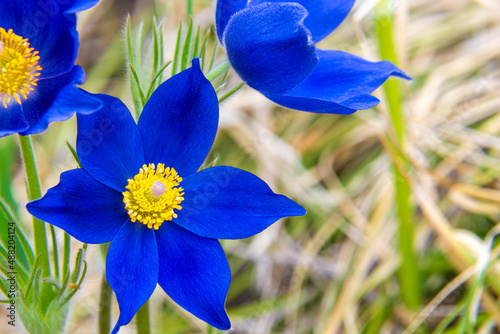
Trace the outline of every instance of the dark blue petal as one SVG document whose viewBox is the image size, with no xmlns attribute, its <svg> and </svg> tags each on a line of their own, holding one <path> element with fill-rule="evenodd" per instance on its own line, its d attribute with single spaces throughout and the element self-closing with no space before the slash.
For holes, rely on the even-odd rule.
<svg viewBox="0 0 500 334">
<path fill-rule="evenodd" d="M 77 118 L 78 122 L 77 151 L 82 167 L 97 180 L 110 187 L 120 192 L 124 192 L 129 180 L 137 174 L 144 163 L 144 156 L 141 137 L 138 129 L 128 109 L 119 99 L 106 95 L 93 95 L 101 101 L 103 106 L 100 110 L 88 115 L 79 114 Z"/>
<path fill-rule="evenodd" d="M 144 145 L 145 159 L 147 163 L 163 163 L 167 166 L 174 167 L 180 176 L 184 177 L 197 171 L 203 162 L 211 147 L 217 131 L 219 113 L 217 96 L 211 84 L 204 76 L 200 69 L 199 60 L 195 59 L 192 67 L 171 78 L 161 85 L 153 94 L 147 103 L 143 111 L 138 123 Z"/>
<path fill-rule="evenodd" d="M 11 101 L 6 110 L 0 102 L 0 137 L 1 137 L 16 133 L 26 130 L 29 126 L 25 118 L 20 105 L 15 101 Z"/>
<path fill-rule="evenodd" d="M 303 215 L 307 212 L 300 206 L 286 197 L 274 193 L 266 183 L 251 173 L 232 167 L 220 166 L 206 169 L 184 179 L 181 184 L 185 191 L 184 200 L 181 204 L 182 209 L 177 211 L 178 217 L 173 221 L 186 229 L 200 236 L 217 239 L 238 239 L 250 237 L 262 231 L 282 217 Z"/>
<path fill-rule="evenodd" d="M 167 294 L 179 305 L 202 320 L 213 326 L 225 331 L 231 327 L 230 321 L 226 313 L 224 305 L 231 278 L 230 269 L 222 247 L 217 240 L 200 237 L 170 222 L 166 222 L 155 232 L 157 242 L 160 268 L 158 282 Z"/>
<path fill-rule="evenodd" d="M 106 277 L 109 284 L 115 293 L 118 301 L 120 312 L 119 318 L 112 332 L 114 334 L 118 332 L 121 326 L 127 325 L 141 306 L 147 301 L 153 292 L 158 281 L 158 272 L 159 268 L 158 259 L 158 251 L 153 230 L 140 223 L 134 223 L 127 221 L 119 231 L 111 243 L 107 256 L 106 263 Z"/>
<path fill-rule="evenodd" d="M 379 100 L 369 95 L 391 76 L 395 76 L 410 80 L 411 78 L 389 61 L 371 62 L 346 52 L 329 50 L 329 51 L 317 50 L 320 59 L 319 64 L 312 74 L 300 85 L 291 91 L 283 95 L 273 94 L 265 94 L 268 98 L 283 106 L 299 110 L 321 113 L 330 113 L 349 114 L 361 109 L 368 109 L 378 104 Z"/>
<path fill-rule="evenodd" d="M 232 15 L 238 11 L 246 7 L 247 3 L 247 0 L 217 0 L 216 16 L 216 20 L 217 34 L 219 39 L 222 44 L 223 41 L 223 34 L 228 23 Z"/>
<path fill-rule="evenodd" d="M 311 33 L 313 37 L 313 41 L 316 43 L 326 37 L 338 27 L 348 14 L 352 8 L 356 0 L 290 0 L 286 2 L 294 2 L 299 4 L 306 8 L 309 14 L 305 20 L 304 23 Z M 250 5 L 256 5 L 267 2 L 284 2 L 280 0 L 251 0 Z"/>
<path fill-rule="evenodd" d="M 260 5 L 248 7 L 233 15 L 226 28 L 223 39 L 230 63 L 243 80 L 251 87 L 264 93 L 281 94 L 289 91 L 305 80 L 317 65 L 318 59 L 313 41 L 310 33 L 302 22 L 308 13 L 302 6 L 292 3 L 265 3 Z"/>
<path fill-rule="evenodd" d="M 83 83 L 85 79 L 84 72 L 80 66 L 76 66 L 71 72 L 49 79 L 40 80 L 34 91 L 30 92 L 26 101 L 22 101 L 22 106 L 26 119 L 30 125 L 30 129 L 20 134 L 25 135 L 39 133 L 45 131 L 51 122 L 60 121 L 64 121 L 72 117 L 75 113 L 84 114 L 92 113 L 100 108 L 102 104 L 99 100 L 88 93 L 78 88 L 77 85 Z"/>
<path fill-rule="evenodd" d="M 58 185 L 50 189 L 43 198 L 27 204 L 27 210 L 35 217 L 61 228 L 80 241 L 93 244 L 105 243 L 112 240 L 125 222 L 129 219 L 124 207 L 122 194 L 111 189 L 98 182 L 82 169 L 76 169 L 62 173 Z"/>
<path fill-rule="evenodd" d="M 76 15 L 68 12 L 69 6 L 75 5 L 75 1 L 41 0 L 25 0 L 21 1 L 13 0 L 4 0 L 0 2 L 0 26 L 7 30 L 13 29 L 14 33 L 28 39 L 30 46 L 40 53 L 39 65 L 43 68 L 40 78 L 50 78 L 70 71 L 73 67 L 78 51 L 79 42 L 76 27 Z"/>
</svg>

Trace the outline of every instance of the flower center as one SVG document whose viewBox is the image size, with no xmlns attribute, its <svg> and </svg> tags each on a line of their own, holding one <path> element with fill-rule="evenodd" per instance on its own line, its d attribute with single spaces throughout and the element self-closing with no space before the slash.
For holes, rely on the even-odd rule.
<svg viewBox="0 0 500 334">
<path fill-rule="evenodd" d="M 0 27 L 0 101 L 6 109 L 8 103 L 14 98 L 21 105 L 21 96 L 27 99 L 27 95 L 34 90 L 33 86 L 37 86 L 38 77 L 42 68 L 37 64 L 40 58 L 38 55 L 39 52 L 30 47 L 28 40 L 13 33 L 12 28 L 8 31 Z"/>
<path fill-rule="evenodd" d="M 158 229 L 164 221 L 170 221 L 178 216 L 173 209 L 181 210 L 183 208 L 179 204 L 183 201 L 184 189 L 178 186 L 182 180 L 174 168 L 166 167 L 162 164 L 158 164 L 156 169 L 154 164 L 149 164 L 148 166 L 144 165 L 133 179 L 129 179 L 126 188 L 128 191 L 122 193 L 124 197 L 125 209 L 127 210 L 132 222 L 139 221 L 151 228 Z"/>
</svg>

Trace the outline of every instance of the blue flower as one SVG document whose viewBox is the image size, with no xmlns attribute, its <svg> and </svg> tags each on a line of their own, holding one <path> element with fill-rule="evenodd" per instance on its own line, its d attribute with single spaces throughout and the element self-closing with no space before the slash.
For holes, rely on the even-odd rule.
<svg viewBox="0 0 500 334">
<path fill-rule="evenodd" d="M 315 44 L 335 30 L 348 14 L 354 4 L 354 0 L 304 0 L 288 1 L 266 0 L 251 0 L 247 5 L 247 0 L 217 0 L 216 21 L 218 37 L 227 52 L 229 62 L 242 79 L 250 86 L 259 91 L 271 100 L 286 107 L 310 112 L 325 113 L 351 114 L 357 110 L 370 108 L 378 104 L 379 100 L 370 94 L 392 75 L 410 79 L 405 73 L 388 61 L 374 63 L 363 59 L 347 52 L 316 49 Z"/>
<path fill-rule="evenodd" d="M 23 135 L 35 134 L 44 131 L 51 122 L 68 120 L 75 112 L 85 114 L 97 110 L 100 106 L 100 102 L 75 86 L 84 82 L 85 76 L 81 67 L 74 65 L 79 45 L 76 27 L 76 12 L 89 8 L 99 0 L 43 0 L 1 0 L 0 6 L 0 137 L 16 133 Z"/>
<path fill-rule="evenodd" d="M 128 324 L 141 305 L 147 301 L 158 283 L 171 298 L 185 309 L 211 325 L 221 329 L 230 329 L 230 324 L 224 306 L 231 275 L 225 255 L 217 239 L 235 239 L 246 238 L 262 231 L 281 217 L 304 215 L 306 210 L 286 197 L 274 193 L 267 184 L 252 174 L 233 167 L 219 166 L 198 171 L 211 147 L 217 131 L 219 113 L 217 96 L 209 81 L 202 74 L 198 59 L 194 59 L 192 67 L 166 81 L 152 95 L 136 125 L 125 105 L 118 99 L 104 95 L 99 96 L 103 104 L 103 109 L 89 115 L 78 115 L 77 153 L 83 168 L 64 172 L 58 185 L 48 191 L 44 197 L 27 205 L 28 211 L 36 217 L 63 229 L 80 241 L 93 244 L 111 242 L 106 261 L 106 273 L 109 284 L 116 293 L 121 315 L 112 333 L 118 332 L 120 326 Z"/>
</svg>

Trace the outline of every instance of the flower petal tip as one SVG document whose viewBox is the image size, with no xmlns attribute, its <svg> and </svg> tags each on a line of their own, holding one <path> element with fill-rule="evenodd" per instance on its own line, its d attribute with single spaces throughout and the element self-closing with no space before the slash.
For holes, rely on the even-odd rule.
<svg viewBox="0 0 500 334">
<path fill-rule="evenodd" d="M 111 332 L 111 334 L 115 334 L 118 333 L 121 326 L 117 323 Z"/>
<path fill-rule="evenodd" d="M 232 326 L 229 318 L 226 312 L 223 312 L 223 314 L 219 314 L 218 316 L 214 315 L 214 318 L 209 320 L 210 319 L 205 319 L 210 325 L 220 330 L 230 330 Z"/>
<path fill-rule="evenodd" d="M 387 70 L 385 71 L 390 70 L 390 74 L 388 71 L 387 74 L 387 78 L 391 76 L 395 76 L 409 81 L 413 81 L 413 78 L 410 76 L 396 65 L 393 62 L 385 60 L 374 64 L 378 65 L 380 69 L 384 68 Z"/>
<path fill-rule="evenodd" d="M 403 71 L 399 69 L 396 71 L 394 71 L 392 75 L 405 79 L 409 81 L 413 81 L 413 78 L 407 74 Z"/>
<path fill-rule="evenodd" d="M 290 199 L 288 199 L 290 203 L 289 202 L 289 206 L 286 211 L 286 216 L 303 216 L 307 214 L 307 210 L 305 208 L 298 204 L 294 201 Z"/>
<path fill-rule="evenodd" d="M 193 59 L 192 60 L 192 68 L 196 69 L 201 71 L 200 59 L 199 58 L 195 58 Z"/>
<path fill-rule="evenodd" d="M 226 314 L 226 319 L 224 319 L 224 321 L 219 325 L 221 326 L 217 326 L 218 329 L 223 330 L 230 330 L 231 328 L 231 323 L 229 319 Z"/>
</svg>

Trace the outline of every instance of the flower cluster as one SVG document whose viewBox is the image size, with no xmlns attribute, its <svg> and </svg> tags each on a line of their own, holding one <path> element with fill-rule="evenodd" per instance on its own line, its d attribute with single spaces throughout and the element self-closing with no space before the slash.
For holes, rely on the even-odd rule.
<svg viewBox="0 0 500 334">
<path fill-rule="evenodd" d="M 84 82 L 83 68 L 74 65 L 79 46 L 75 14 L 94 5 L 98 0 L 4 0 L 0 5 L 0 137 L 18 133 L 23 136 L 43 132 L 52 121 L 66 120 L 76 113 L 78 125 L 77 154 L 81 167 L 61 173 L 59 185 L 48 190 L 44 197 L 29 203 L 26 208 L 35 217 L 63 229 L 76 239 L 89 244 L 111 243 L 106 257 L 106 277 L 118 300 L 120 315 L 112 334 L 129 323 L 141 306 L 149 299 L 157 284 L 177 303 L 192 314 L 218 329 L 229 329 L 231 325 L 225 309 L 225 301 L 231 278 L 230 268 L 218 239 L 243 239 L 260 233 L 280 218 L 305 215 L 306 210 L 285 196 L 274 193 L 266 183 L 253 174 L 230 166 L 201 167 L 215 139 L 219 117 L 219 102 L 211 82 L 205 78 L 198 58 L 192 59 L 192 67 L 172 77 L 159 86 L 146 103 L 137 124 L 126 106 L 114 96 L 89 94 L 76 86 Z M 345 19 L 355 0 L 306 0 L 286 2 L 268 0 L 217 0 L 216 26 L 219 39 L 226 50 L 229 63 L 246 83 L 280 105 L 309 112 L 347 114 L 376 105 L 380 101 L 370 94 L 391 76 L 410 78 L 389 61 L 371 62 L 345 52 L 317 49 L 315 44 L 331 33 Z"/>
</svg>

